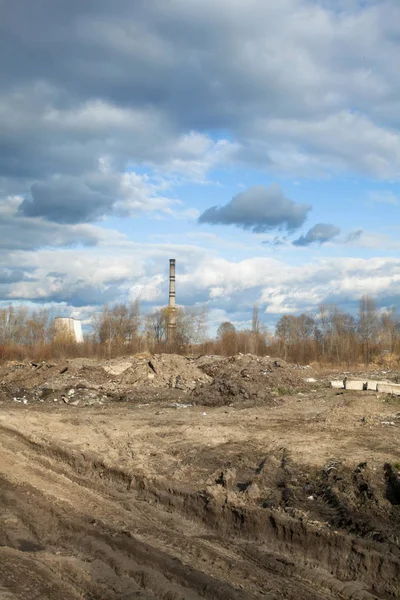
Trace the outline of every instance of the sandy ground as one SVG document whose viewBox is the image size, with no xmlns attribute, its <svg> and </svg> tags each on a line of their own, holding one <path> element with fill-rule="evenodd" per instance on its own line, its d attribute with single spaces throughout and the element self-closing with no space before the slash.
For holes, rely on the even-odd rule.
<svg viewBox="0 0 400 600">
<path fill-rule="evenodd" d="M 0 405 L 0 600 L 62 599 L 125 600 L 131 599 L 196 600 L 202 598 L 219 600 L 348 598 L 357 599 L 400 597 L 400 399 L 371 392 L 351 392 L 330 389 L 320 380 L 305 391 L 282 394 L 272 390 L 265 403 L 245 400 L 220 406 L 186 405 L 183 396 L 174 409 L 169 389 L 155 395 L 142 389 L 134 401 L 97 403 L 90 406 L 60 402 L 5 402 Z"/>
</svg>

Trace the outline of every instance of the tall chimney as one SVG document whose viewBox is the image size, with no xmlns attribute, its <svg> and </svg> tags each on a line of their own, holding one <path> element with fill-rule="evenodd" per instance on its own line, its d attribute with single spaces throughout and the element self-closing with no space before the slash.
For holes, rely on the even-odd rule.
<svg viewBox="0 0 400 600">
<path fill-rule="evenodd" d="M 169 300 L 168 323 L 168 329 L 167 333 L 168 337 L 168 340 L 172 340 L 174 336 L 176 328 L 176 298 L 175 275 L 175 259 L 170 259 L 169 278 Z"/>
</svg>

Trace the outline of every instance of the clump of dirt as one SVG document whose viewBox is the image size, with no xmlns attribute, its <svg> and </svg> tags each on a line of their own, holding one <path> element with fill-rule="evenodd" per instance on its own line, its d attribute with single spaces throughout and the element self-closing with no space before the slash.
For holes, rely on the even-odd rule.
<svg viewBox="0 0 400 600">
<path fill-rule="evenodd" d="M 267 404 L 273 404 L 278 396 L 291 395 L 302 390 L 308 390 L 309 386 L 293 365 L 289 365 L 283 360 L 278 360 L 267 357 L 262 358 L 248 354 L 221 359 L 221 357 L 203 357 L 199 363 L 202 370 L 213 379 L 206 384 L 202 383 L 195 388 L 192 393 L 192 400 L 198 404 L 213 406 L 228 405 L 237 402 L 247 402 Z"/>
</svg>

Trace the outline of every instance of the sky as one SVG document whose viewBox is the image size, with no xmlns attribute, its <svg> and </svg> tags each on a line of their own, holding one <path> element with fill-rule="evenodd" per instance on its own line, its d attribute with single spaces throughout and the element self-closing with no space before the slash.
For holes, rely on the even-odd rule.
<svg viewBox="0 0 400 600">
<path fill-rule="evenodd" d="M 372 295 L 382 309 L 398 305 L 400 300 L 400 23 L 399 0 L 144 0 L 0 0 L 0 305 L 17 304 L 50 308 L 53 314 L 82 318 L 85 324 L 102 305 L 140 300 L 144 313 L 165 305 L 168 298 L 168 259 L 177 259 L 177 304 L 191 306 L 208 304 L 211 334 L 226 319 L 241 327 L 249 326 L 253 304 L 259 305 L 261 320 L 272 328 L 283 314 L 313 313 L 321 303 L 338 303 L 344 310 L 355 311 L 361 295 Z"/>
</svg>

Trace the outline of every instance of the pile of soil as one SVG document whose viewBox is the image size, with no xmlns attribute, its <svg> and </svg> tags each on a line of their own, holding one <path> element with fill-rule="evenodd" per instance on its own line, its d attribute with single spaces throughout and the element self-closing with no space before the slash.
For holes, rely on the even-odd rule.
<svg viewBox="0 0 400 600">
<path fill-rule="evenodd" d="M 180 396 L 190 395 L 190 402 L 208 406 L 217 406 L 238 402 L 275 403 L 278 396 L 290 395 L 309 388 L 302 371 L 282 360 L 275 360 L 269 357 L 262 358 L 252 355 L 240 355 L 228 358 L 217 356 L 206 356 L 195 358 L 165 354 L 152 356 L 146 355 L 105 360 L 75 358 L 64 361 L 32 363 L 28 361 L 6 363 L 0 370 L 0 402 L 10 401 L 27 403 L 36 402 L 55 402 L 67 399 L 72 395 L 80 399 L 79 405 L 88 405 L 110 401 L 143 401 L 143 397 L 160 399 L 161 394 L 167 399 L 179 400 Z"/>
<path fill-rule="evenodd" d="M 33 363 L 28 361 L 5 363 L 0 369 L 0 403 L 13 402 L 26 403 L 37 402 L 54 402 L 71 399 L 70 405 L 79 399 L 79 405 L 85 406 L 97 403 L 101 404 L 107 401 L 135 401 L 154 396 L 158 398 L 161 391 L 167 392 L 168 399 L 178 399 L 195 389 L 197 385 L 210 383 L 211 377 L 198 368 L 194 359 L 173 355 L 156 355 L 152 357 L 145 355 L 138 357 L 125 357 L 120 359 L 102 360 L 77 358 L 51 363 L 47 362 Z"/>
<path fill-rule="evenodd" d="M 254 403 L 273 404 L 278 396 L 291 395 L 300 391 L 307 391 L 309 386 L 294 365 L 289 365 L 283 360 L 278 360 L 268 357 L 260 357 L 248 354 L 226 358 L 216 357 L 203 357 L 197 362 L 201 369 L 213 379 L 208 383 L 198 385 L 191 395 L 194 403 L 211 406 L 216 406 L 233 404 L 238 401 L 246 401 Z"/>
<path fill-rule="evenodd" d="M 160 354 L 150 358 L 134 359 L 130 367 L 123 372 L 119 378 L 119 384 L 122 389 L 133 388 L 154 388 L 175 389 L 186 393 L 195 389 L 197 385 L 211 383 L 211 377 L 198 367 L 195 360 L 178 355 Z"/>
</svg>

